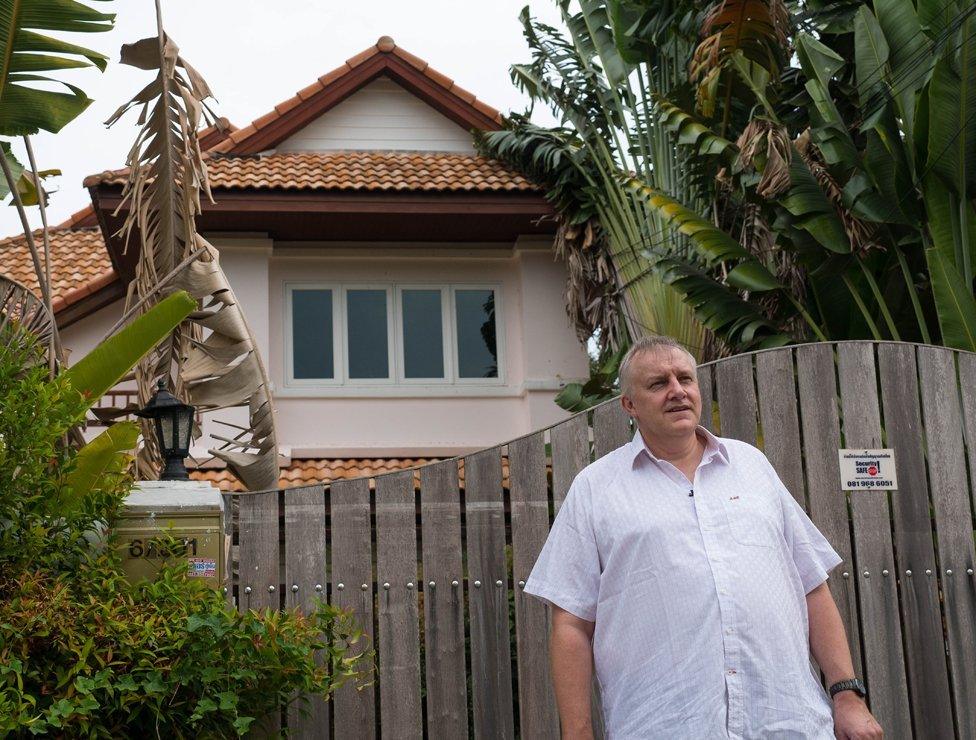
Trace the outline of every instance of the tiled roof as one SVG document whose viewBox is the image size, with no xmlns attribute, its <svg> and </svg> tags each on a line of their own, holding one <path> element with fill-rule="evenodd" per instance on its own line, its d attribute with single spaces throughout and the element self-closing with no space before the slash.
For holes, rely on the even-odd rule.
<svg viewBox="0 0 976 740">
<path fill-rule="evenodd" d="M 431 68 L 426 61 L 398 47 L 390 36 L 381 36 L 375 45 L 347 60 L 344 64 L 321 76 L 313 83 L 299 91 L 292 97 L 280 103 L 270 112 L 254 120 L 251 124 L 231 133 L 226 140 L 215 146 L 212 151 L 221 152 L 229 152 L 242 142 L 262 129 L 281 118 L 302 103 L 325 89 L 360 66 L 379 55 L 388 54 L 399 58 L 440 87 L 459 98 L 482 114 L 500 125 L 503 118 L 498 110 L 477 99 L 473 94 L 457 85 L 452 79 Z"/>
<path fill-rule="evenodd" d="M 360 191 L 459 191 L 496 192 L 538 191 L 538 187 L 517 172 L 494 160 L 475 155 L 451 153 L 358 151 L 348 152 L 284 153 L 261 156 L 211 156 L 207 162 L 211 188 L 242 189 Z M 97 184 L 123 185 L 127 176 L 124 169 L 85 178 L 85 187 Z"/>
<path fill-rule="evenodd" d="M 98 227 L 65 228 L 61 225 L 49 230 L 50 241 L 53 309 L 56 313 L 115 281 L 119 278 L 113 268 L 100 231 Z M 24 235 L 0 239 L 0 272 L 24 284 L 40 296 L 32 259 Z M 37 249 L 42 250 L 41 233 L 39 229 L 33 233 Z"/>
<path fill-rule="evenodd" d="M 301 459 L 293 458 L 290 465 L 280 470 L 279 488 L 292 488 L 340 480 L 379 476 L 388 473 L 419 467 L 443 458 L 309 458 Z M 223 491 L 242 491 L 244 486 L 226 469 L 204 469 L 190 469 L 190 479 L 213 482 Z M 502 457 L 503 485 L 508 486 L 509 472 L 508 457 Z M 459 480 L 462 486 L 464 482 L 464 460 L 459 462 Z M 415 474 L 415 483 L 419 485 L 419 470 Z"/>
</svg>

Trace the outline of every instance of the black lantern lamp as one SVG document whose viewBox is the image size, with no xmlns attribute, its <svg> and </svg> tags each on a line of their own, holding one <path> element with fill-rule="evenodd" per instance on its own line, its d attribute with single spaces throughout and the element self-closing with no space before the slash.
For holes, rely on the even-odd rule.
<svg viewBox="0 0 976 740">
<path fill-rule="evenodd" d="M 165 466 L 160 476 L 160 480 L 190 480 L 184 462 L 189 452 L 195 408 L 182 403 L 166 389 L 164 380 L 159 380 L 157 391 L 144 408 L 135 412 L 136 416 L 153 420 L 160 449 L 165 461 Z"/>
</svg>

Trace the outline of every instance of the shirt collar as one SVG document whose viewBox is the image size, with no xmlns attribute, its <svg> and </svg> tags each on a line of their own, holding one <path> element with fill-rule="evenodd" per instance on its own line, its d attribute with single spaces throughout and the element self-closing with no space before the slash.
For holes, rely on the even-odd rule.
<svg viewBox="0 0 976 740">
<path fill-rule="evenodd" d="M 729 457 L 727 449 L 721 439 L 717 437 L 700 424 L 695 431 L 705 439 L 705 449 L 703 453 L 701 464 L 709 462 L 715 455 L 719 455 L 725 463 L 729 463 Z M 645 443 L 639 429 L 637 429 L 632 440 L 629 444 L 629 459 L 635 465 L 641 453 L 645 453 L 650 460 L 656 462 L 661 461 L 650 450 Z"/>
</svg>

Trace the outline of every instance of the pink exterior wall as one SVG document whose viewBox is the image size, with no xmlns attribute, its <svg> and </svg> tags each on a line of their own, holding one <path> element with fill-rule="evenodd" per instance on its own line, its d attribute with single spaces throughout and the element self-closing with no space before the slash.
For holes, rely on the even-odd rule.
<svg viewBox="0 0 976 740">
<path fill-rule="evenodd" d="M 221 249 L 221 262 L 246 315 L 269 371 L 276 399 L 279 441 L 283 454 L 297 457 L 326 456 L 397 456 L 451 454 L 489 446 L 549 425 L 567 415 L 552 402 L 562 383 L 587 376 L 587 354 L 572 332 L 563 304 L 565 268 L 554 260 L 547 242 L 521 241 L 515 245 L 468 245 L 455 248 L 427 245 L 328 244 L 317 247 L 277 244 L 260 237 L 242 239 L 212 235 L 211 240 Z M 500 289 L 498 301 L 502 379 L 479 384 L 312 388 L 290 387 L 285 376 L 285 287 L 288 282 L 309 283 L 497 285 Z M 121 300 L 66 328 L 63 339 L 76 359 L 91 350 L 122 312 Z M 228 428 L 215 423 L 216 418 L 238 424 L 247 420 L 244 408 L 204 416 L 204 436 L 193 452 L 200 457 L 212 443 L 210 433 L 227 435 Z"/>
</svg>

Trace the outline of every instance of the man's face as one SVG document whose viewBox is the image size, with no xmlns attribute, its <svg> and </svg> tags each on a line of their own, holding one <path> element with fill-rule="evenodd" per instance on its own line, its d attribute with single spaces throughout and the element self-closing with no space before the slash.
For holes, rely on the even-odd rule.
<svg viewBox="0 0 976 740">
<path fill-rule="evenodd" d="M 634 358 L 630 367 L 629 387 L 623 397 L 623 404 L 626 411 L 636 419 L 641 430 L 647 434 L 663 438 L 678 438 L 693 434 L 699 422 L 701 411 L 701 398 L 694 366 L 689 356 L 680 350 L 668 348 L 661 348 L 640 353 Z"/>
</svg>

